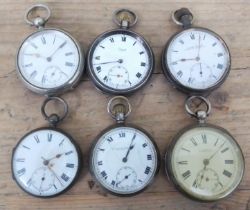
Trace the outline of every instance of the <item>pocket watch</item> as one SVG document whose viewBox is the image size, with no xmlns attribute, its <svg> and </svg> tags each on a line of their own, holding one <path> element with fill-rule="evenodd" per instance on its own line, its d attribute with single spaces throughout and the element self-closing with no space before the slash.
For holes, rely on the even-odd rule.
<svg viewBox="0 0 250 210">
<path fill-rule="evenodd" d="M 187 8 L 183 8 L 176 11 L 172 14 L 172 18 L 175 23 L 183 27 L 183 30 L 173 35 L 167 43 L 162 55 L 162 66 L 164 74 L 173 86 L 186 93 L 197 94 L 201 94 L 208 93 L 217 88 L 221 85 L 229 74 L 231 61 L 229 49 L 226 44 L 220 36 L 214 32 L 208 29 L 199 27 L 192 27 L 193 15 Z"/>
<path fill-rule="evenodd" d="M 124 123 L 125 119 L 129 114 L 131 110 L 130 105 L 127 98 L 120 96 L 118 96 L 111 99 L 108 105 L 108 111 L 115 120 L 118 123 L 107 128 L 98 135 L 91 149 L 89 163 L 91 173 L 100 186 L 110 193 L 119 196 L 131 196 L 142 192 L 153 180 L 159 169 L 159 154 L 158 149 L 152 137 L 145 130 L 134 125 Z"/>
<path fill-rule="evenodd" d="M 154 55 L 149 45 L 142 36 L 129 29 L 137 23 L 137 15 L 132 11 L 125 9 L 121 9 L 114 12 L 113 20 L 120 28 L 105 32 L 97 37 L 91 46 L 87 58 L 88 70 L 90 77 L 98 88 L 105 92 L 112 94 L 128 94 L 137 90 L 143 86 L 149 79 L 153 72 L 154 66 Z"/>
<path fill-rule="evenodd" d="M 211 106 L 208 100 L 200 96 L 190 96 L 186 102 L 186 111 L 192 116 L 198 119 L 198 124 L 192 125 L 184 128 L 174 137 L 165 156 L 165 165 L 166 171 L 170 179 L 175 184 L 176 188 L 190 198 L 200 201 L 207 202 L 220 200 L 233 192 L 241 182 L 244 171 L 244 158 L 240 147 L 231 134 L 223 128 L 213 125 L 205 123 L 205 120 L 211 110 Z M 203 103 L 207 106 L 206 111 L 200 110 L 194 112 L 191 107 L 192 103 L 199 98 L 199 103 Z"/>
<path fill-rule="evenodd" d="M 76 86 L 80 79 L 84 69 L 84 62 L 83 53 L 79 44 L 68 32 L 55 28 L 46 28 L 44 27 L 51 15 L 51 12 L 47 5 L 37 4 L 29 8 L 26 14 L 25 19 L 28 24 L 37 28 L 38 30 L 27 37 L 22 43 L 17 54 L 17 71 L 19 76 L 27 88 L 37 93 L 45 95 L 55 95 L 66 91 Z M 39 9 L 47 10 L 47 17 L 41 17 L 31 18 L 32 14 Z"/>
<path fill-rule="evenodd" d="M 20 188 L 29 194 L 37 197 L 46 198 L 56 196 L 68 190 L 74 183 L 79 173 L 81 166 L 81 154 L 79 148 L 71 136 L 60 129 L 56 128 L 56 125 L 64 119 L 68 111 L 68 107 L 66 103 L 63 99 L 56 97 L 50 97 L 45 100 L 42 106 L 42 113 L 51 125 L 50 127 L 46 127 L 35 129 L 24 135 L 14 148 L 12 155 L 12 172 L 13 178 Z M 64 114 L 61 118 L 56 114 L 46 115 L 45 108 L 49 101 L 58 101 L 64 104 Z"/>
</svg>

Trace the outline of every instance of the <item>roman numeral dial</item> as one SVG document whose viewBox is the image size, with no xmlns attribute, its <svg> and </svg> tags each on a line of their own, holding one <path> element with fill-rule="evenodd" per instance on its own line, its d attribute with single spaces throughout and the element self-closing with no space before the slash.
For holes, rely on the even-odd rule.
<svg viewBox="0 0 250 210">
<path fill-rule="evenodd" d="M 194 91 L 205 91 L 210 88 L 215 88 L 221 80 L 226 77 L 229 70 L 230 64 L 230 56 L 229 51 L 226 45 L 222 39 L 212 31 L 206 29 L 196 28 L 192 28 L 181 32 L 178 34 L 171 40 L 169 44 L 165 50 L 163 58 L 163 67 L 166 72 L 171 78 L 174 82 L 176 79 L 175 85 L 180 87 L 184 90 L 191 89 Z"/>
<path fill-rule="evenodd" d="M 12 165 L 12 169 L 15 180 L 23 190 L 33 195 L 41 197 L 47 197 L 56 195 L 63 191 L 68 189 L 71 183 L 75 180 L 79 170 L 79 153 L 77 147 L 71 138 L 66 134 L 62 133 L 59 131 L 48 128 L 35 130 L 24 136 L 17 145 L 13 154 Z"/>
<path fill-rule="evenodd" d="M 91 166 L 91 170 L 101 186 L 117 194 L 128 194 L 135 193 L 145 188 L 156 173 L 158 166 L 157 150 L 149 137 L 144 133 L 136 128 L 130 127 L 117 127 L 103 133 L 94 146 L 92 150 L 90 159 L 92 164 Z"/>
<path fill-rule="evenodd" d="M 83 70 L 79 70 L 82 64 L 80 60 L 82 59 L 82 55 L 79 49 L 79 45 L 67 34 L 62 31 L 59 31 L 51 29 L 44 29 L 46 30 L 39 31 L 33 34 L 23 42 L 18 53 L 18 69 L 23 79 L 27 81 L 32 85 L 42 89 L 58 88 L 66 84 L 79 74 Z"/>
<path fill-rule="evenodd" d="M 151 49 L 142 38 L 130 31 L 113 31 L 106 34 L 102 35 L 97 39 L 94 42 L 90 50 L 88 58 L 90 75 L 97 85 L 101 87 L 105 91 L 131 91 L 146 82 L 149 76 L 152 73 L 153 63 L 154 62 Z"/>
<path fill-rule="evenodd" d="M 198 127 L 198 126 L 184 131 L 175 142 L 171 152 L 169 152 L 168 158 L 171 158 L 171 166 L 167 166 L 168 172 L 170 175 L 186 193 L 200 200 L 214 200 L 219 199 L 221 194 L 227 195 L 230 192 L 238 185 L 242 177 L 244 169 L 244 161 L 243 156 L 239 147 L 231 135 L 217 127 L 204 126 Z"/>
</svg>

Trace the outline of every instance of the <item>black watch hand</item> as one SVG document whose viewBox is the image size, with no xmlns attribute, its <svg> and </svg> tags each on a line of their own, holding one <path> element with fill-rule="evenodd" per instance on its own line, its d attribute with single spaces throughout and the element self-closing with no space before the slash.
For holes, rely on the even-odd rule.
<svg viewBox="0 0 250 210">
<path fill-rule="evenodd" d="M 132 139 L 129 147 L 125 156 L 122 160 L 123 162 L 127 162 L 128 156 L 131 150 L 134 148 L 135 144 L 133 144 L 133 142 L 136 136 L 136 135 L 135 133 Z"/>
<path fill-rule="evenodd" d="M 129 174 L 125 176 L 121 181 L 117 182 L 116 186 L 117 186 L 125 180 L 128 179 L 131 174 Z"/>
<path fill-rule="evenodd" d="M 119 60 L 106 62 L 98 63 L 92 64 L 95 65 L 99 65 L 113 63 L 123 63 L 123 60 L 121 59 L 117 59 Z"/>
</svg>

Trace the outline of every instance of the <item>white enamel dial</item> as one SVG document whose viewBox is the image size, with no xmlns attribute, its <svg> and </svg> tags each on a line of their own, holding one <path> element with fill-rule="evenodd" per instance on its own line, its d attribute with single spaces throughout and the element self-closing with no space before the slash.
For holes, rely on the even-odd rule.
<svg viewBox="0 0 250 210">
<path fill-rule="evenodd" d="M 18 55 L 18 68 L 22 77 L 29 83 L 34 86 L 40 88 L 47 89 L 51 89 L 60 87 L 66 85 L 77 74 L 80 63 L 80 55 L 79 50 L 76 43 L 70 36 L 63 32 L 58 30 L 50 29 L 45 29 L 32 34 L 26 39 L 21 46 Z"/>
<path fill-rule="evenodd" d="M 118 31 L 117 33 L 111 33 L 103 38 L 96 41 L 91 49 L 89 61 L 90 69 L 91 73 L 96 81 L 102 85 L 109 89 L 120 90 L 124 91 L 126 90 L 130 90 L 140 85 L 146 81 L 149 77 L 152 71 L 153 62 L 152 59 L 153 59 L 148 45 L 140 38 L 132 33 L 127 32 L 127 33 Z"/>
<path fill-rule="evenodd" d="M 67 189 L 73 182 L 79 170 L 79 155 L 76 147 L 69 138 L 69 137 L 59 131 L 48 129 L 40 129 L 32 132 L 25 136 L 18 144 L 14 151 L 12 161 L 12 169 L 14 178 L 20 187 L 25 191 L 33 195 L 43 197 L 47 197 L 56 195 Z"/>
<path fill-rule="evenodd" d="M 230 62 L 230 57 L 228 49 L 223 41 L 214 33 L 208 30 L 199 28 L 191 28 L 182 32 L 178 34 L 171 40 L 167 49 L 165 53 L 165 65 L 170 73 L 171 77 L 178 81 L 182 86 L 193 89 L 198 90 L 204 90 L 213 87 L 219 83 L 227 74 L 229 70 Z"/>
<path fill-rule="evenodd" d="M 98 140 L 92 151 L 91 162 L 92 171 L 97 180 L 103 187 L 112 192 L 118 194 L 123 195 L 136 193 L 144 189 L 152 180 L 157 170 L 158 166 L 157 152 L 155 146 L 146 134 L 139 130 L 131 127 L 118 127 L 110 130 L 103 134 Z"/>
<path fill-rule="evenodd" d="M 171 171 L 177 183 L 186 193 L 199 200 L 210 201 L 222 198 L 231 193 L 239 184 L 243 175 L 244 167 L 244 159 L 240 148 L 231 136 L 218 128 L 210 127 L 195 127 L 184 132 L 178 139 L 172 151 L 170 164 Z"/>
</svg>

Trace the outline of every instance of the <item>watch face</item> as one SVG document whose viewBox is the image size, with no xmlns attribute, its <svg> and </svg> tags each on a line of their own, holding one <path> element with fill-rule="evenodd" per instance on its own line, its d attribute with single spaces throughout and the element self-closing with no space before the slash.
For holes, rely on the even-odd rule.
<svg viewBox="0 0 250 210">
<path fill-rule="evenodd" d="M 89 53 L 88 60 L 89 72 L 91 77 L 94 81 L 97 86 L 104 91 L 114 93 L 128 93 L 136 90 L 140 87 L 147 82 L 153 71 L 154 61 L 153 54 L 149 46 L 143 38 L 135 33 L 131 31 L 125 30 L 115 30 L 113 31 L 107 32 L 102 35 L 95 40 L 91 48 Z"/>
<path fill-rule="evenodd" d="M 24 80 L 32 86 L 42 89 L 53 89 L 61 87 L 67 85 L 75 76 L 80 71 L 79 67 L 81 64 L 81 53 L 79 47 L 76 42 L 65 32 L 53 29 L 45 29 L 34 33 L 27 38 L 22 44 L 18 52 L 17 63 L 19 72 Z"/>
<path fill-rule="evenodd" d="M 48 128 L 36 130 L 24 136 L 20 141 L 14 150 L 12 160 L 12 171 L 14 179 L 23 190 L 32 195 L 40 197 L 49 197 L 57 195 L 63 192 L 69 188 L 77 177 L 80 167 L 80 156 L 77 147 L 69 136 L 59 131 Z"/>
<path fill-rule="evenodd" d="M 230 56 L 229 51 L 225 43 L 218 35 L 211 31 L 206 29 L 200 28 L 192 28 L 183 31 L 174 36 L 170 41 L 163 55 L 163 67 L 166 72 L 165 72 L 170 78 L 172 80 L 180 86 L 185 89 L 197 91 L 203 91 L 215 88 L 224 81 L 229 72 L 230 64 Z"/>
<path fill-rule="evenodd" d="M 152 181 L 158 169 L 158 156 L 157 149 L 149 136 L 140 130 L 132 127 L 117 127 L 107 131 L 100 136 L 92 149 L 92 152 L 90 158 L 90 164 L 92 173 L 101 186 L 110 192 L 117 195 L 133 195 L 145 189 Z"/>
<path fill-rule="evenodd" d="M 204 201 L 214 201 L 223 198 L 233 192 L 240 182 L 242 178 L 244 170 L 244 159 L 240 148 L 232 136 L 223 129 L 216 127 L 203 126 L 199 127 L 193 127 L 178 135 L 168 155 L 168 161 L 166 166 L 170 175 L 174 182 L 180 189 L 193 198 Z"/>
</svg>

